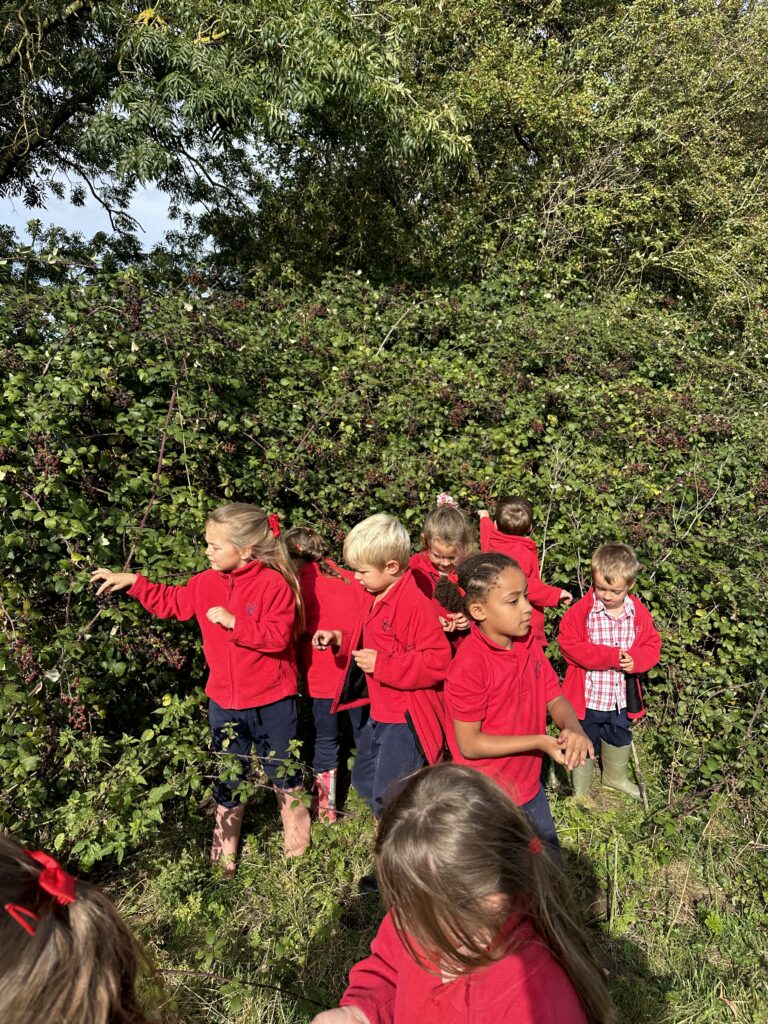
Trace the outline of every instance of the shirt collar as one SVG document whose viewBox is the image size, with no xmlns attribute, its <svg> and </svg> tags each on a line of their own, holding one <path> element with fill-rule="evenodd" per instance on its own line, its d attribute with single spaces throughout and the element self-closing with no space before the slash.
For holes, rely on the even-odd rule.
<svg viewBox="0 0 768 1024">
<path fill-rule="evenodd" d="M 514 639 L 510 648 L 506 648 L 502 647 L 493 641 L 483 633 L 475 622 L 472 622 L 470 626 L 471 635 L 484 645 L 491 653 L 506 656 L 512 656 L 519 657 L 526 653 L 530 647 L 532 639 L 532 630 L 524 637 Z"/>
<path fill-rule="evenodd" d="M 635 608 L 634 603 L 631 599 L 630 595 L 626 595 L 621 615 L 617 617 L 619 618 L 626 616 L 634 617 L 635 613 Z M 597 614 L 604 613 L 610 617 L 615 619 L 616 617 L 610 616 L 603 602 L 593 592 L 593 607 L 592 611 Z"/>
</svg>

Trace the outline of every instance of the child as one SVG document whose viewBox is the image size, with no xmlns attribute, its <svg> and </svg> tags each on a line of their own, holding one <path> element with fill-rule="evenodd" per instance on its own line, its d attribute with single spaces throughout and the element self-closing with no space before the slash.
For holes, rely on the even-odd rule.
<svg viewBox="0 0 768 1024">
<path fill-rule="evenodd" d="M 620 543 L 607 543 L 597 548 L 590 561 L 593 586 L 583 598 L 567 611 L 560 625 L 559 646 L 568 665 L 562 691 L 573 704 L 583 727 L 601 757 L 603 786 L 617 790 L 636 800 L 641 798 L 640 789 L 629 780 L 627 773 L 632 741 L 631 722 L 645 714 L 636 673 L 643 673 L 658 664 L 662 642 L 649 612 L 637 597 L 630 595 L 641 567 L 633 548 Z M 572 778 L 575 796 L 587 796 L 590 788 L 594 761 L 590 760 L 574 769 Z"/>
<path fill-rule="evenodd" d="M 159 1004 L 160 989 L 144 956 L 110 901 L 95 887 L 66 873 L 53 858 L 42 852 L 27 852 L 8 836 L 0 835 L 0 1019 L 9 1024 L 61 1024 L 149 1024 L 161 1021 L 161 1015 L 147 1013 L 136 991 L 140 974 L 155 990 L 154 997 Z"/>
<path fill-rule="evenodd" d="M 427 515 L 421 538 L 423 550 L 412 556 L 409 564 L 417 584 L 424 594 L 429 598 L 454 651 L 468 634 L 469 621 L 463 613 L 450 613 L 434 599 L 435 588 L 441 577 L 454 574 L 458 564 L 469 555 L 474 545 L 471 529 L 465 517 L 450 495 L 443 493 L 437 497 L 437 507 Z"/>
<path fill-rule="evenodd" d="M 462 607 L 472 620 L 470 637 L 462 644 L 448 672 L 445 695 L 447 716 L 453 723 L 447 734 L 454 761 L 470 765 L 504 782 L 515 802 L 525 811 L 541 838 L 558 848 L 557 834 L 540 777 L 544 753 L 571 769 L 593 754 L 592 745 L 577 720 L 573 707 L 560 692 L 559 681 L 530 627 L 532 608 L 527 599 L 525 575 L 515 561 L 497 552 L 468 558 L 458 569 L 458 586 L 446 581 L 438 587 L 438 598 L 448 607 Z M 545 734 L 547 712 L 561 731 L 557 738 Z"/>
<path fill-rule="evenodd" d="M 349 572 L 340 568 L 326 556 L 326 547 L 318 533 L 309 527 L 297 527 L 285 532 L 285 543 L 297 573 L 305 611 L 304 630 L 297 642 L 297 659 L 311 698 L 315 730 L 313 768 L 320 820 L 330 823 L 336 822 L 336 790 L 339 748 L 338 716 L 330 711 L 338 686 L 346 671 L 346 659 L 333 649 L 320 650 L 312 645 L 312 637 L 317 631 L 339 623 L 348 631 L 352 630 L 360 618 L 365 592 Z M 354 708 L 349 711 L 356 745 L 367 712 L 366 708 Z"/>
<path fill-rule="evenodd" d="M 487 510 L 479 510 L 481 551 L 496 551 L 509 556 L 518 562 L 528 582 L 528 597 L 533 607 L 531 630 L 543 646 L 548 646 L 544 630 L 543 607 L 555 607 L 559 604 L 569 605 L 573 599 L 572 593 L 557 587 L 546 585 L 541 581 L 537 548 L 532 536 L 533 524 L 533 506 L 527 499 L 517 496 L 498 498 L 495 509 L 496 519 L 492 521 Z"/>
<path fill-rule="evenodd" d="M 340 1007 L 314 1017 L 314 1024 L 602 1024 L 614 1021 L 607 988 L 588 939 L 575 913 L 569 884 L 523 816 L 496 783 L 463 765 L 444 764 L 425 769 L 413 778 L 385 812 L 378 834 L 375 853 L 382 894 L 389 911 L 372 944 L 370 957 L 353 967 Z"/>
<path fill-rule="evenodd" d="M 219 507 L 208 517 L 205 534 L 210 568 L 192 577 L 185 586 L 154 584 L 140 574 L 97 569 L 91 579 L 103 581 L 96 594 L 127 590 L 151 613 L 161 618 L 196 619 L 202 633 L 205 657 L 210 671 L 206 686 L 213 751 L 240 756 L 245 764 L 254 745 L 277 795 L 284 831 L 286 856 L 301 855 L 310 842 L 310 816 L 302 801 L 301 776 L 278 771 L 289 756 L 289 745 L 296 737 L 297 672 L 292 643 L 295 625 L 302 617 L 299 587 L 274 516 L 268 517 L 254 506 L 238 503 Z M 235 791 L 241 780 L 235 778 L 215 782 L 216 822 L 211 857 L 228 874 L 233 874 L 245 807 Z"/>
<path fill-rule="evenodd" d="M 450 646 L 427 598 L 421 593 L 408 566 L 411 550 L 409 534 L 395 518 L 379 513 L 358 524 L 349 532 L 344 545 L 344 557 L 368 595 L 356 630 L 344 636 L 339 629 L 318 631 L 313 642 L 322 649 L 333 644 L 350 653 L 354 664 L 364 674 L 368 692 L 351 694 L 347 678 L 340 683 L 334 710 L 370 701 L 370 716 L 360 735 L 352 777 L 352 784 L 371 807 L 375 818 L 379 819 L 388 789 L 398 780 L 442 755 L 442 702 L 436 689 L 444 680 L 451 657 Z"/>
</svg>

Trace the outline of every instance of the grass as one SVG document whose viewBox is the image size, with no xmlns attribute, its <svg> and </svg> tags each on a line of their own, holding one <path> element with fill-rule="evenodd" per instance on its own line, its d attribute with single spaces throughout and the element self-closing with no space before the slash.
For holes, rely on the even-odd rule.
<svg viewBox="0 0 768 1024">
<path fill-rule="evenodd" d="M 549 795 L 570 872 L 584 908 L 586 921 L 607 971 L 619 1020 L 628 1024 L 688 1024 L 694 1022 L 736 1022 L 768 1024 L 768 869 L 764 831 L 768 807 L 734 807 L 722 792 L 705 803 L 679 797 L 669 804 L 667 782 L 656 766 L 645 765 L 652 816 L 625 798 L 595 786 L 588 806 L 574 802 L 563 779 Z M 167 991 L 185 1024 L 304 1024 L 323 1008 L 336 1004 L 351 965 L 366 954 L 382 913 L 378 897 L 357 895 L 357 880 L 370 869 L 371 821 L 366 809 L 352 794 L 343 820 L 333 827 L 315 826 L 311 851 L 291 863 L 282 858 L 278 816 L 271 794 L 265 792 L 248 811 L 241 867 L 231 883 L 214 875 L 207 861 L 211 824 L 205 816 L 166 825 L 154 844 L 125 861 L 119 876 L 103 880 L 124 915 L 148 947 L 164 977 Z"/>
</svg>

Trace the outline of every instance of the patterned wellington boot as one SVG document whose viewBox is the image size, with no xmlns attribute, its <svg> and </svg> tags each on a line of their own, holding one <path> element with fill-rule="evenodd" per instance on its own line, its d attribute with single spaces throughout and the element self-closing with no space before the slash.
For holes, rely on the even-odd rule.
<svg viewBox="0 0 768 1024">
<path fill-rule="evenodd" d="M 317 804 L 318 820 L 324 823 L 331 824 L 337 821 L 336 800 L 337 769 L 331 769 L 315 775 L 315 787 L 317 795 Z"/>
<path fill-rule="evenodd" d="M 309 809 L 305 806 L 301 799 L 305 792 L 302 787 L 285 790 L 275 789 L 281 816 L 284 834 L 284 852 L 287 857 L 297 857 L 302 855 L 309 846 L 311 837 L 311 821 Z"/>
</svg>

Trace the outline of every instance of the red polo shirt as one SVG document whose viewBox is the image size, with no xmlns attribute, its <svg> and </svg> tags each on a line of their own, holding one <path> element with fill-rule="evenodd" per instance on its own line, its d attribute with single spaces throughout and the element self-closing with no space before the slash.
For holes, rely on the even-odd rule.
<svg viewBox="0 0 768 1024">
<path fill-rule="evenodd" d="M 299 666 L 306 681 L 309 694 L 312 698 L 333 698 L 336 694 L 339 682 L 346 672 L 348 658 L 338 647 L 321 650 L 312 647 L 311 638 L 318 629 L 340 630 L 350 633 L 359 621 L 367 594 L 349 571 L 339 568 L 333 561 L 326 561 L 340 576 L 331 576 L 323 574 L 315 561 L 304 565 L 299 570 L 298 577 L 305 608 L 305 631 L 298 640 L 296 647 Z"/>
<path fill-rule="evenodd" d="M 449 746 L 454 760 L 472 767 L 497 779 L 508 791 L 517 804 L 522 805 L 535 797 L 539 789 L 543 752 L 534 751 L 494 758 L 469 759 L 462 755 L 456 741 L 452 719 L 467 722 L 481 721 L 483 733 L 494 735 L 542 735 L 546 732 L 547 704 L 561 694 L 557 676 L 544 654 L 540 644 L 532 635 L 514 641 L 510 649 L 504 649 L 489 639 L 473 623 L 469 638 L 462 644 L 448 671 L 445 688 Z"/>
<path fill-rule="evenodd" d="M 447 610 L 434 598 L 434 592 L 442 574 L 432 563 L 426 551 L 421 551 L 411 557 L 409 564 L 418 587 L 430 601 L 436 615 L 444 619 L 450 619 L 456 614 Z M 445 634 L 454 653 L 469 634 L 468 629 L 458 631 L 454 630 Z"/>
</svg>

